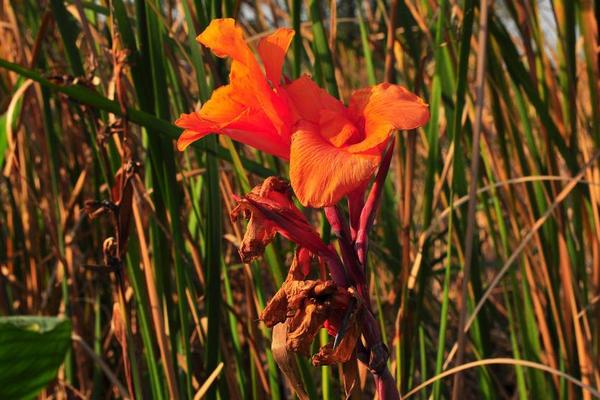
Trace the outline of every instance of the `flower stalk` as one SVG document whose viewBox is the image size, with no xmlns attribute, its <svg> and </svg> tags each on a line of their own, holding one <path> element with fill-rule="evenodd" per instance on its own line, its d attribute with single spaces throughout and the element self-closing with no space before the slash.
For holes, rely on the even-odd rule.
<svg viewBox="0 0 600 400">
<path fill-rule="evenodd" d="M 364 271 L 360 267 L 358 259 L 351 242 L 350 231 L 348 225 L 344 219 L 341 211 L 338 206 L 324 207 L 324 212 L 327 219 L 331 226 L 333 235 L 337 238 L 340 246 L 341 254 L 344 268 L 350 280 L 357 288 L 359 293 L 364 299 L 368 298 L 365 288 L 366 282 Z"/>
<path fill-rule="evenodd" d="M 299 246 L 286 280 L 275 296 L 271 299 L 260 318 L 269 327 L 286 324 L 285 346 L 289 351 L 309 355 L 309 348 L 321 327 L 326 327 L 334 338 L 333 342 L 321 348 L 312 358 L 313 364 L 318 365 L 347 362 L 354 357 L 365 364 L 373 374 L 379 398 L 383 400 L 399 398 L 394 379 L 387 369 L 388 351 L 371 308 L 366 279 L 367 239 L 369 232 L 373 227 L 384 181 L 389 169 L 394 140 L 389 145 L 361 213 L 359 230 L 354 245 L 347 217 L 339 205 L 324 207 L 324 213 L 339 244 L 340 256 L 333 247 L 325 244 L 304 216 L 294 205 L 289 184 L 280 178 L 272 177 L 257 186 L 246 196 L 236 198 L 238 204 L 232 211 L 232 219 L 242 216 L 250 220 L 240 248 L 240 257 L 247 262 L 259 256 L 270 241 L 279 233 Z M 326 265 L 331 279 L 307 279 L 315 259 Z M 287 365 L 281 369 L 289 370 Z"/>
<path fill-rule="evenodd" d="M 367 260 L 366 260 L 368 245 L 368 234 L 372 227 L 374 222 L 377 208 L 379 204 L 385 181 L 389 170 L 395 142 L 395 138 L 393 136 L 385 154 L 368 197 L 360 213 L 359 227 L 357 232 L 356 243 L 355 245 L 359 261 L 365 269 Z"/>
</svg>

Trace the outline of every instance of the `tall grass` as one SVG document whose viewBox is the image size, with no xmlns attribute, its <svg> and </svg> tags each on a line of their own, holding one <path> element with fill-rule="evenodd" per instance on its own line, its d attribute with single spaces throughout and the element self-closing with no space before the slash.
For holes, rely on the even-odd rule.
<svg viewBox="0 0 600 400">
<path fill-rule="evenodd" d="M 134 398 L 292 398 L 291 389 L 276 366 L 270 348 L 270 333 L 256 318 L 282 282 L 294 248 L 278 239 L 257 263 L 241 264 L 236 250 L 244 227 L 228 220 L 233 194 L 242 194 L 269 175 L 287 176 L 286 167 L 271 157 L 221 137 L 208 137 L 181 154 L 172 145 L 181 131 L 171 123 L 182 112 L 189 112 L 227 80 L 227 66 L 193 41 L 213 17 L 236 17 L 251 43 L 278 26 L 292 26 L 297 32 L 284 71 L 291 78 L 307 72 L 332 94 L 348 100 L 351 90 L 385 80 L 405 85 L 429 101 L 431 121 L 423 130 L 397 133 L 399 142 L 372 238 L 370 290 L 379 323 L 393 353 L 390 362 L 401 393 L 427 398 L 591 398 L 600 388 L 600 117 L 599 1 L 495 1 L 311 1 L 7 0 L 0 4 L 0 267 L 0 314 L 67 315 L 72 321 L 75 339 L 56 379 L 41 396 L 103 399 L 129 391 Z M 132 182 L 131 226 L 122 261 L 124 278 L 103 265 L 105 238 L 124 235 L 105 217 L 91 221 L 85 214 L 86 200 L 109 200 L 128 158 L 138 163 Z M 311 398 L 337 399 L 342 395 L 341 372 L 334 368 L 318 370 L 298 357 L 303 382 Z M 372 381 L 360 381 L 355 396 L 374 393 Z M 124 338 L 116 327 L 121 321 L 126 328 Z M 321 216 L 306 210 L 316 224 Z"/>
</svg>

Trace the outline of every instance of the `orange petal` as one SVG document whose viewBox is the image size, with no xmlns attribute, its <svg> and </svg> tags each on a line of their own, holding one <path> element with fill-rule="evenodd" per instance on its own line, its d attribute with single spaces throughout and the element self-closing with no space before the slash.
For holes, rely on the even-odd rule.
<svg viewBox="0 0 600 400">
<path fill-rule="evenodd" d="M 344 196 L 367 182 L 376 170 L 380 157 L 375 155 L 353 154 L 335 147 L 319 134 L 315 125 L 305 123 L 300 125 L 298 130 L 293 134 L 292 139 L 290 161 L 290 177 L 292 186 L 297 197 L 303 205 L 318 208 L 335 204 Z"/>
<path fill-rule="evenodd" d="M 183 151 L 187 146 L 211 133 L 215 133 L 219 128 L 209 121 L 203 121 L 200 117 L 198 112 L 194 112 L 187 114 L 181 114 L 179 118 L 175 121 L 175 125 L 185 130 L 183 132 L 177 140 L 177 147 L 179 151 Z"/>
<path fill-rule="evenodd" d="M 232 99 L 231 96 L 232 89 L 230 85 L 220 87 L 213 92 L 211 97 L 202 107 L 200 111 L 187 114 L 181 114 L 180 118 L 175 121 L 176 126 L 186 129 L 179 138 L 177 142 L 178 150 L 183 151 L 187 146 L 195 141 L 199 140 L 211 133 L 220 133 L 223 127 L 235 120 L 244 111 L 245 107 Z"/>
<path fill-rule="evenodd" d="M 359 90 L 352 95 L 349 107 L 349 112 L 357 124 L 364 124 L 365 139 L 361 142 L 348 146 L 347 150 L 354 153 L 367 151 L 386 142 L 392 130 L 409 130 L 425 125 L 429 118 L 429 112 L 428 105 L 420 98 L 403 87 L 387 83 L 383 83 L 372 87 Z"/>
<path fill-rule="evenodd" d="M 320 134 L 336 147 L 341 147 L 349 141 L 354 144 L 359 137 L 359 133 L 355 125 L 346 118 L 344 114 L 326 109 L 322 110 L 319 123 L 320 127 Z"/>
<path fill-rule="evenodd" d="M 242 102 L 245 106 L 263 110 L 277 130 L 283 136 L 289 135 L 289 111 L 285 100 L 271 89 L 254 55 L 245 41 L 242 29 L 230 18 L 213 20 L 205 30 L 197 37 L 198 41 L 210 49 L 219 57 L 229 56 L 233 59 L 230 76 L 230 84 L 235 94 L 234 98 Z"/>
<path fill-rule="evenodd" d="M 247 106 L 239 102 L 235 97 L 236 92 L 232 85 L 226 85 L 220 87 L 213 91 L 210 99 L 203 104 L 200 112 L 200 116 L 205 119 L 221 124 L 231 121 L 241 114 Z"/>
<path fill-rule="evenodd" d="M 210 132 L 197 132 L 190 130 L 184 130 L 180 136 L 177 141 L 177 149 L 180 151 L 184 151 L 188 146 L 194 142 L 199 140 L 210 134 Z"/>
<path fill-rule="evenodd" d="M 256 71 L 260 72 L 260 68 L 255 58 L 245 40 L 242 29 L 236 25 L 235 20 L 231 18 L 226 18 L 222 19 L 216 19 L 212 20 L 207 28 L 197 37 L 197 41 L 209 48 L 219 57 L 223 58 L 228 56 L 246 66 Z"/>
<path fill-rule="evenodd" d="M 211 97 L 202 107 L 200 111 L 187 114 L 182 114 L 179 119 L 175 121 L 176 125 L 185 130 L 178 140 L 177 145 L 178 149 L 182 151 L 191 143 L 202 138 L 211 133 L 219 133 L 225 126 L 238 118 L 245 108 L 243 105 L 233 100 L 231 96 L 232 92 L 231 85 L 219 87 L 213 92 Z"/>
<path fill-rule="evenodd" d="M 180 118 L 176 121 L 176 125 L 185 129 L 177 142 L 178 150 L 182 151 L 190 144 L 210 134 L 223 134 L 228 136 L 234 140 L 248 145 L 257 149 L 284 159 L 289 159 L 289 153 L 290 143 L 281 138 L 273 128 L 269 120 L 263 113 L 254 111 L 250 109 L 246 109 L 233 120 L 219 124 L 201 117 L 201 112 L 197 112 L 189 114 L 182 114 Z"/>
<path fill-rule="evenodd" d="M 269 118 L 262 111 L 249 109 L 234 99 L 234 90 L 230 84 L 219 88 L 214 91 L 210 100 L 205 103 L 200 111 L 188 114 L 182 114 L 175 124 L 185 130 L 177 142 L 177 146 L 180 151 L 184 150 L 189 144 L 204 137 L 209 134 L 214 133 L 226 134 L 235 140 L 271 154 L 285 159 L 289 158 L 289 140 L 280 136 L 273 126 Z"/>
<path fill-rule="evenodd" d="M 299 117 L 314 124 L 318 124 L 320 120 L 321 111 L 325 109 L 336 113 L 345 114 L 345 109 L 342 103 L 317 85 L 308 75 L 304 75 L 283 87 L 283 88 L 288 95 Z"/>
<path fill-rule="evenodd" d="M 294 35 L 294 31 L 290 29 L 281 28 L 261 40 L 258 46 L 258 52 L 263 62 L 265 69 L 267 79 L 276 85 L 280 83 L 285 56 Z"/>
</svg>

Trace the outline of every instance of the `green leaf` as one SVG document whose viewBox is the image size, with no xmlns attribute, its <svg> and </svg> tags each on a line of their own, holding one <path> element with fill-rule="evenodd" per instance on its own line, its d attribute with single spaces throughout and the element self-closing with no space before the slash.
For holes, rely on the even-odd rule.
<svg viewBox="0 0 600 400">
<path fill-rule="evenodd" d="M 8 147 L 8 128 L 9 112 L 11 112 L 11 109 L 9 105 L 9 109 L 0 116 L 0 167 L 3 166 L 7 153 Z M 12 128 L 14 132 L 17 128 L 17 122 L 19 118 L 21 112 L 23 100 L 23 96 L 20 96 L 15 105 L 12 109 Z M 20 76 L 14 88 L 13 95 L 23 84 L 24 79 Z"/>
<path fill-rule="evenodd" d="M 43 77 L 40 73 L 11 62 L 4 59 L 0 58 L 0 67 L 15 72 L 24 77 L 31 79 L 52 90 L 60 92 L 77 101 L 95 108 L 114 114 L 118 116 L 123 116 L 118 102 L 105 97 L 97 92 L 81 85 L 59 85 Z M 127 108 L 127 115 L 130 121 L 144 127 L 154 130 L 161 136 L 173 139 L 177 139 L 183 130 L 168 121 L 157 117 L 142 110 L 131 108 Z M 231 157 L 227 149 L 225 149 L 218 145 L 214 148 L 210 145 L 208 140 L 200 140 L 191 145 L 201 150 L 208 152 L 223 160 L 231 162 Z M 255 162 L 244 157 L 240 157 L 245 168 L 250 171 L 265 178 L 276 174 L 275 172 Z"/>
<path fill-rule="evenodd" d="M 71 322 L 65 318 L 29 316 L 0 317 L 0 398 L 11 399 L 27 399 L 32 398 L 56 376 L 58 368 L 63 362 L 70 343 L 71 329 Z"/>
<path fill-rule="evenodd" d="M 0 166 L 2 166 L 6 155 L 6 151 L 8 146 L 8 136 L 7 138 L 8 133 L 6 129 L 6 124 L 7 114 L 5 113 L 1 115 L 0 116 Z"/>
</svg>

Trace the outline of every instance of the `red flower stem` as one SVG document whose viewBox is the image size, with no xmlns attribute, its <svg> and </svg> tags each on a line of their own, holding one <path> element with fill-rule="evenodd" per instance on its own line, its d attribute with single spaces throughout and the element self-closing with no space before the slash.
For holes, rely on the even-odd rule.
<svg viewBox="0 0 600 400">
<path fill-rule="evenodd" d="M 370 309 L 370 303 L 366 302 L 367 306 L 362 319 L 362 331 L 367 347 L 364 356 L 368 356 L 367 360 L 362 359 L 368 366 L 375 380 L 377 398 L 381 400 L 400 400 L 395 380 L 387 368 L 387 361 L 389 357 L 389 350 L 383 342 L 379 326 Z M 360 215 L 360 220 L 355 245 L 356 252 L 359 262 L 362 267 L 361 271 L 364 277 L 366 267 L 368 246 L 368 235 L 373 225 L 376 212 L 379 204 L 390 165 L 396 138 L 392 138 L 382 160 L 373 185 Z"/>
<path fill-rule="evenodd" d="M 362 332 L 365 339 L 368 350 L 373 353 L 378 347 L 382 345 L 382 337 L 376 320 L 371 311 L 367 309 L 364 313 L 362 320 L 363 325 Z M 373 360 L 373 355 L 369 361 L 369 367 L 374 369 L 374 373 L 379 372 L 379 367 L 381 367 L 381 363 L 385 364 L 387 361 L 387 353 L 379 355 L 382 357 L 376 356 L 377 360 Z M 374 363 L 378 365 L 370 365 Z"/>
<path fill-rule="evenodd" d="M 377 398 L 383 400 L 399 400 L 400 396 L 397 388 L 396 383 L 394 378 L 386 367 L 382 374 L 379 375 L 375 374 L 374 376 Z"/>
<path fill-rule="evenodd" d="M 329 267 L 329 271 L 332 278 L 335 283 L 338 287 L 344 287 L 346 288 L 350 286 L 350 280 L 347 275 L 343 265 L 338 256 L 333 257 L 329 257 L 327 256 L 323 257 Z"/>
<path fill-rule="evenodd" d="M 391 142 L 386 151 L 382 160 L 374 182 L 360 216 L 360 222 L 355 245 L 359 261 L 364 269 L 366 266 L 366 262 L 368 243 L 368 235 L 373 225 L 374 220 L 377 208 L 379 204 L 385 181 L 389 170 L 395 142 L 395 138 L 392 137 Z"/>
<path fill-rule="evenodd" d="M 366 280 L 364 272 L 360 267 L 356 253 L 352 245 L 350 231 L 341 211 L 337 206 L 324 207 L 325 215 L 331 226 L 332 233 L 337 237 L 340 247 L 343 263 L 351 281 L 350 283 L 356 287 L 363 300 L 369 302 L 368 293 L 366 290 Z"/>
<path fill-rule="evenodd" d="M 366 352 L 363 352 L 363 357 L 358 358 L 366 364 L 373 375 L 375 382 L 377 398 L 383 400 L 398 400 L 400 397 L 397 388 L 395 380 L 388 370 L 387 363 L 389 356 L 389 352 L 387 347 L 382 341 L 382 337 L 376 320 L 371 312 L 367 309 L 363 314 L 362 322 L 363 324 L 362 332 L 367 346 Z"/>
<path fill-rule="evenodd" d="M 359 227 L 360 220 L 360 216 L 361 212 L 364 207 L 365 203 L 365 193 L 366 189 L 365 187 L 361 187 L 352 192 L 347 195 L 348 203 L 349 219 L 350 225 L 351 239 L 353 243 L 356 239 L 357 234 Z"/>
</svg>

